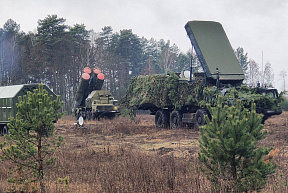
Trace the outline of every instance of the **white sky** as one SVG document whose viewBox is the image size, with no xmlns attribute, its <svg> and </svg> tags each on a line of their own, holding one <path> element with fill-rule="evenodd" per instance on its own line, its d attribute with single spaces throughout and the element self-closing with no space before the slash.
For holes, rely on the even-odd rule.
<svg viewBox="0 0 288 193">
<path fill-rule="evenodd" d="M 190 41 L 186 34 L 184 27 L 187 22 L 191 20 L 209 20 L 221 22 L 233 48 L 242 47 L 248 54 L 249 59 L 254 59 L 262 67 L 262 50 L 263 52 L 264 64 L 269 61 L 272 65 L 275 76 L 274 83 L 278 89 L 283 90 L 283 84 L 279 76 L 280 70 L 286 70 L 288 74 L 288 66 L 286 56 L 288 56 L 288 1 L 284 0 L 0 0 L 0 26 L 3 27 L 4 23 L 10 18 L 18 23 L 24 32 L 35 31 L 37 27 L 37 21 L 53 14 L 66 19 L 66 24 L 72 26 L 75 24 L 84 24 L 87 30 L 93 29 L 95 32 L 99 32 L 105 26 L 111 26 L 115 32 L 125 29 L 130 29 L 140 37 L 160 39 L 169 40 L 174 43 L 184 52 L 188 51 L 191 46 Z"/>
</svg>

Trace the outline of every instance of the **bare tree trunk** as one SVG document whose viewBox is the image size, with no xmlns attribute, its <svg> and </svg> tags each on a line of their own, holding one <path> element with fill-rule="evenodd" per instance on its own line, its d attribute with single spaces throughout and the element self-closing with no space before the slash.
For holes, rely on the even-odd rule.
<svg viewBox="0 0 288 193">
<path fill-rule="evenodd" d="M 42 152 L 42 134 L 40 133 L 38 133 L 38 165 L 39 163 L 38 168 L 38 170 L 40 182 L 40 189 L 41 193 L 45 193 L 46 192 L 45 189 L 44 176 L 43 167 Z"/>
<path fill-rule="evenodd" d="M 0 51 L 0 60 L 1 58 L 0 63 L 0 81 L 2 87 L 3 85 L 2 81 L 3 83 L 4 72 L 4 50 L 3 52 L 4 48 L 3 50 L 4 47 L 2 42 L 0 45 L 1 46 L 0 49 L 1 53 Z"/>
</svg>

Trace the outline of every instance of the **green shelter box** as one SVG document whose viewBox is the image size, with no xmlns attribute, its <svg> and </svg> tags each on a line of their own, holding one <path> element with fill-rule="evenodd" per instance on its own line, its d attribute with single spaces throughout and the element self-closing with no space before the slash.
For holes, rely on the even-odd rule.
<svg viewBox="0 0 288 193">
<path fill-rule="evenodd" d="M 6 86 L 0 87 L 0 124 L 2 125 L 6 125 L 9 121 L 8 119 L 15 116 L 17 112 L 17 108 L 16 105 L 19 101 L 18 102 L 18 97 L 21 96 L 26 95 L 28 91 L 32 91 L 31 92 L 35 89 L 37 89 L 39 84 L 35 83 L 36 84 L 28 84 L 18 85 Z M 56 100 L 56 95 L 45 85 L 43 85 L 43 88 L 48 91 L 48 94 L 53 96 Z"/>
</svg>

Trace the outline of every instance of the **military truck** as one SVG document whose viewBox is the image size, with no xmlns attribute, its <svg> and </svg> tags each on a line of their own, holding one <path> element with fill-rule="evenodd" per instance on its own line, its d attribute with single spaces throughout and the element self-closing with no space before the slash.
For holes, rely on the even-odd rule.
<svg viewBox="0 0 288 193">
<path fill-rule="evenodd" d="M 103 117 L 110 118 L 114 118 L 115 116 L 120 114 L 117 104 L 117 100 L 115 100 L 110 91 L 106 90 L 102 90 L 102 86 L 104 81 L 104 75 L 99 69 L 95 68 L 92 70 L 88 67 L 84 68 L 84 72 L 81 77 L 76 95 L 75 100 L 73 111 L 77 119 L 82 118 L 85 120 L 96 119 Z"/>
<path fill-rule="evenodd" d="M 166 75 L 159 75 L 139 76 L 132 79 L 126 94 L 120 103 L 132 112 L 138 109 L 150 110 L 151 114 L 155 116 L 155 125 L 158 127 L 167 127 L 176 128 L 184 124 L 193 125 L 199 127 L 205 124 L 205 115 L 210 116 L 206 108 L 206 102 L 212 105 L 216 105 L 218 94 L 224 95 L 224 100 L 227 105 L 235 104 L 237 99 L 241 99 L 244 107 L 249 109 L 253 101 L 257 106 L 257 112 L 264 114 L 263 123 L 269 117 L 273 115 L 281 114 L 281 109 L 278 104 L 279 101 L 277 89 L 258 88 L 251 88 L 243 84 L 244 77 L 244 73 L 237 59 L 230 43 L 221 24 L 217 22 L 207 21 L 190 21 L 184 26 L 196 53 L 198 59 L 204 72 L 192 74 L 192 68 L 191 66 L 189 75 L 174 73 L 170 73 Z"/>
<path fill-rule="evenodd" d="M 9 122 L 9 118 L 11 117 L 15 117 L 17 112 L 17 108 L 16 104 L 20 101 L 18 101 L 18 97 L 21 96 L 26 95 L 28 91 L 34 92 L 33 91 L 33 90 L 38 88 L 39 84 L 22 84 L 24 85 L 20 85 L 4 86 L 0 87 L 0 133 L 1 135 L 6 134 L 8 133 L 8 129 L 7 125 Z M 56 99 L 57 97 L 54 92 L 49 89 L 46 85 L 43 85 L 43 88 L 48 91 L 48 94 L 53 96 L 53 99 Z"/>
</svg>

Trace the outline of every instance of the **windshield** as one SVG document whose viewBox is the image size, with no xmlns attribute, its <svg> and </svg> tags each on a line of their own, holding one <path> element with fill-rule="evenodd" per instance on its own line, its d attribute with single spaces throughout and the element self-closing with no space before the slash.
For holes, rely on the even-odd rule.
<svg viewBox="0 0 288 193">
<path fill-rule="evenodd" d="M 275 89 L 271 90 L 266 90 L 262 92 L 262 95 L 265 95 L 270 97 L 271 98 L 278 98 L 278 95 L 277 90 L 273 90 Z"/>
</svg>

